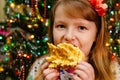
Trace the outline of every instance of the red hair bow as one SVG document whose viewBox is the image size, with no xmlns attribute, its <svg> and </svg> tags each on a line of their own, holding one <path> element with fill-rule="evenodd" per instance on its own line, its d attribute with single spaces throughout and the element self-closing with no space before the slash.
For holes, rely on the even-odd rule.
<svg viewBox="0 0 120 80">
<path fill-rule="evenodd" d="M 92 5 L 98 13 L 99 16 L 104 16 L 106 12 L 107 7 L 108 7 L 106 3 L 105 4 L 104 0 L 89 0 Z"/>
</svg>

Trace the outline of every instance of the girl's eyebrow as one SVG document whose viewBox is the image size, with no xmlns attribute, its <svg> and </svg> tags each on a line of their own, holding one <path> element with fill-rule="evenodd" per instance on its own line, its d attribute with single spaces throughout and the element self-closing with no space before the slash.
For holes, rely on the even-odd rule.
<svg viewBox="0 0 120 80">
<path fill-rule="evenodd" d="M 54 24 L 66 24 L 66 22 L 64 21 L 54 21 Z"/>
</svg>

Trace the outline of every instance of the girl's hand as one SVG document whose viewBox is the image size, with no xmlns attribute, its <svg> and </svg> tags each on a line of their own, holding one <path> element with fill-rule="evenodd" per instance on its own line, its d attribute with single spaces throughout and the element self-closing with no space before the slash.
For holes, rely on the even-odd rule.
<svg viewBox="0 0 120 80">
<path fill-rule="evenodd" d="M 44 80 L 58 80 L 59 78 L 59 71 L 56 69 L 54 69 L 48 68 L 49 63 L 47 62 L 43 64 L 41 68 L 42 68 L 43 72 L 42 70 L 43 74 Z"/>
<path fill-rule="evenodd" d="M 95 80 L 95 77 L 94 70 L 91 64 L 88 63 L 84 61 L 82 61 L 78 62 L 78 65 L 76 66 L 74 71 L 72 75 L 72 79 L 75 80 Z"/>
</svg>

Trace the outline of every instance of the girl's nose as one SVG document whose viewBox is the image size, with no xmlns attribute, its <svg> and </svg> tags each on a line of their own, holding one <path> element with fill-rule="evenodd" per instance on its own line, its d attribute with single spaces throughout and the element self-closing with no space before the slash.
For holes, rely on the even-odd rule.
<svg viewBox="0 0 120 80">
<path fill-rule="evenodd" d="M 74 40 L 75 36 L 74 38 L 74 33 L 72 29 L 71 30 L 67 30 L 64 36 L 65 41 L 69 41 L 67 42 Z"/>
</svg>

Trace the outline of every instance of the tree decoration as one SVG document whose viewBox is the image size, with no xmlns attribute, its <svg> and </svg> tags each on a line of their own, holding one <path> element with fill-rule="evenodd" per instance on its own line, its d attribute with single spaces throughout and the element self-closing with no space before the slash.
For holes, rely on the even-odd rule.
<svg viewBox="0 0 120 80">
<path fill-rule="evenodd" d="M 47 29 L 49 25 L 49 12 L 51 8 L 51 7 L 55 0 L 33 0 L 5 0 L 6 2 L 4 9 L 6 16 L 6 18 L 4 22 L 0 22 L 0 79 L 3 80 L 26 80 L 27 75 L 29 71 L 29 69 L 33 62 L 39 57 L 43 55 L 47 54 L 47 43 L 49 40 L 49 38 L 47 36 Z"/>
<path fill-rule="evenodd" d="M 111 0 L 108 0 L 107 2 L 108 6 L 106 18 L 108 28 L 109 34 L 110 35 L 108 43 L 106 44 L 109 48 L 110 46 L 111 54 L 114 56 L 120 57 L 120 0 L 113 0 L 115 1 Z"/>
</svg>

